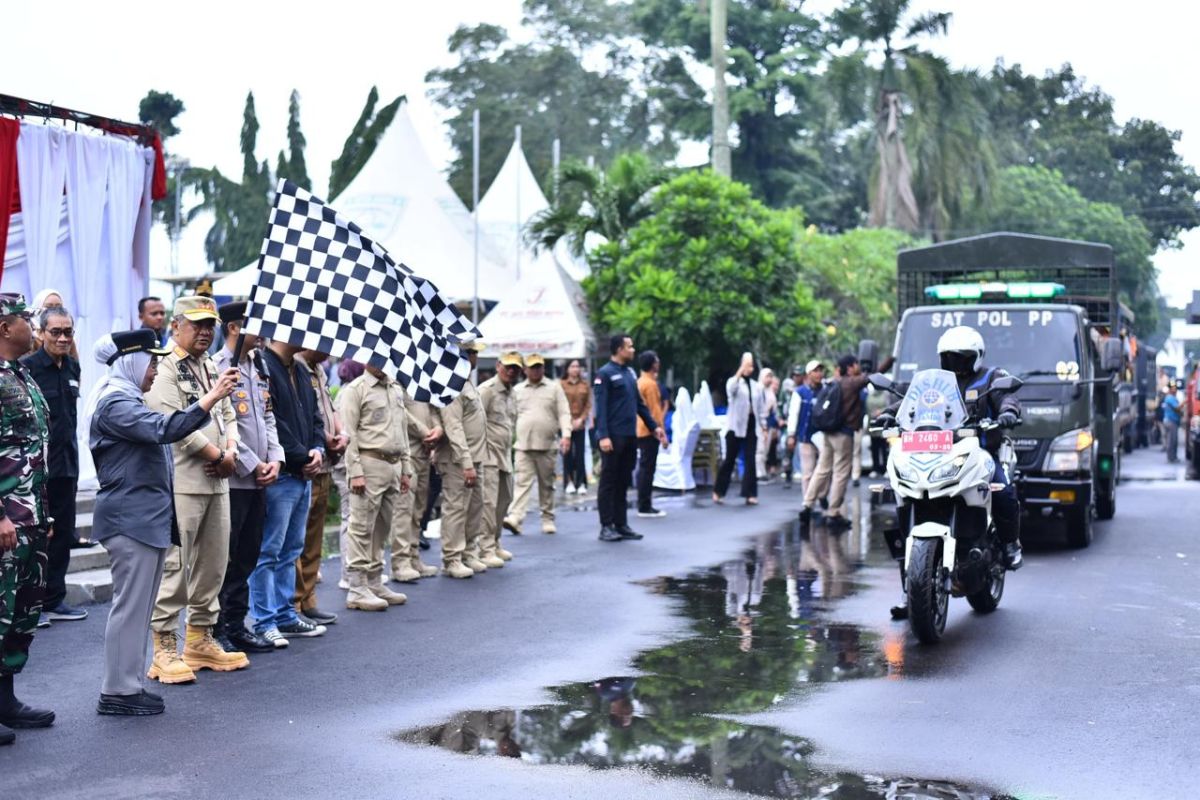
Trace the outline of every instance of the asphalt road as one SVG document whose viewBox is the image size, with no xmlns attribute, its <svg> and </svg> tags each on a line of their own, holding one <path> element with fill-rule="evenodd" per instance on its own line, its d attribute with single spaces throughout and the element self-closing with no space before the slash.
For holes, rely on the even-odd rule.
<svg viewBox="0 0 1200 800">
<path fill-rule="evenodd" d="M 232 674 L 203 673 L 195 686 L 163 687 L 169 710 L 157 718 L 119 719 L 96 716 L 104 607 L 83 623 L 60 623 L 37 635 L 28 669 L 17 679 L 21 697 L 59 712 L 54 728 L 20 733 L 17 745 L 0 749 L 0 798 L 356 797 L 384 793 L 406 797 L 574 798 L 734 796 L 708 781 L 668 779 L 646 769 L 596 769 L 467 756 L 396 741 L 397 734 L 474 709 L 532 708 L 554 699 L 544 688 L 635 673 L 634 656 L 695 635 L 696 624 L 678 596 L 665 596 L 640 582 L 738 561 L 755 536 L 784 528 L 792 521 L 799 497 L 772 485 L 758 508 L 710 506 L 706 498 L 664 498 L 667 519 L 638 521 L 646 540 L 607 545 L 595 541 L 595 513 L 563 511 L 557 536 L 527 535 L 507 544 L 518 556 L 507 568 L 461 582 L 435 578 L 408 590 L 409 604 L 379 615 L 347 611 L 324 638 L 294 642 L 288 651 L 253 657 L 251 668 Z M 970 614 L 964 601 L 954 601 L 945 641 L 933 648 L 921 647 L 885 614 L 898 595 L 894 568 L 882 563 L 868 511 L 845 540 L 844 556 L 859 569 L 835 593 L 822 575 L 813 613 L 863 644 L 861 679 L 795 686 L 759 713 L 730 716 L 806 742 L 813 759 L 834 773 L 920 776 L 1039 798 L 1192 797 L 1200 777 L 1200 724 L 1195 713 L 1200 694 L 1200 593 L 1197 589 L 1200 483 L 1184 483 L 1159 466 L 1161 453 L 1141 452 L 1127 462 L 1126 475 L 1156 478 L 1123 484 L 1117 520 L 1099 525 L 1096 543 L 1086 551 L 1067 551 L 1051 535 L 1027 548 L 1027 567 L 1010 579 L 1000 610 L 985 619 Z M 341 612 L 334 561 L 320 590 L 322 605 Z"/>
</svg>

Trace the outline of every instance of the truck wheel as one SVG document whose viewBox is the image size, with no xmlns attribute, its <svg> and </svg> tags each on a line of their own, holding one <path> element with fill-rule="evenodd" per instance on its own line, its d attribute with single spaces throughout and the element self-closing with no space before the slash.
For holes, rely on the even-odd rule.
<svg viewBox="0 0 1200 800">
<path fill-rule="evenodd" d="M 1068 545 L 1073 548 L 1080 549 L 1088 547 L 1093 542 L 1093 513 L 1092 506 L 1090 505 L 1070 509 L 1066 516 L 1066 528 Z"/>
<path fill-rule="evenodd" d="M 944 588 L 940 573 L 941 559 L 940 539 L 913 538 L 907 575 L 907 595 L 910 626 L 919 641 L 925 644 L 938 643 L 944 631 L 948 612 L 949 594 Z"/>
<path fill-rule="evenodd" d="M 1115 479 L 1098 488 L 1096 499 L 1096 515 L 1098 519 L 1105 520 L 1112 519 L 1115 514 L 1116 504 L 1116 490 Z"/>
</svg>

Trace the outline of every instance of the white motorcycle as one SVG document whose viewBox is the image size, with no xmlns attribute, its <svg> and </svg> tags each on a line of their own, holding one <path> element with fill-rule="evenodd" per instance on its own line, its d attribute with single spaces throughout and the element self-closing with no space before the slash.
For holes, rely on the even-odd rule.
<svg viewBox="0 0 1200 800">
<path fill-rule="evenodd" d="M 907 599 L 908 620 L 915 635 L 923 643 L 936 643 L 944 633 L 950 596 L 964 596 L 978 613 L 990 613 L 1000 604 L 1005 581 L 1003 546 L 996 534 L 991 511 L 991 494 L 1005 487 L 992 481 L 996 463 L 979 437 L 998 434 L 999 425 L 992 420 L 970 418 L 953 372 L 937 369 L 918 371 L 904 393 L 894 427 L 877 432 L 891 442 L 886 474 L 896 499 L 900 527 L 885 537 L 895 559 L 902 560 L 902 577 Z M 990 391 L 1010 391 L 1020 387 L 1020 380 L 1008 375 L 994 381 Z M 898 396 L 902 394 L 886 376 L 872 375 L 871 385 Z M 999 449 L 1002 464 L 1011 479 L 1014 454 L 1007 442 Z"/>
</svg>

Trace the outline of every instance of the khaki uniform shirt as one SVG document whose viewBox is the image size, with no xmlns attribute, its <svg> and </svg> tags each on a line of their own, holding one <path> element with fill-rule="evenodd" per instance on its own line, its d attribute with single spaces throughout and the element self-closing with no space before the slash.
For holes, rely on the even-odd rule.
<svg viewBox="0 0 1200 800">
<path fill-rule="evenodd" d="M 237 468 L 234 475 L 227 480 L 231 489 L 260 489 L 255 480 L 255 471 L 260 463 L 283 462 L 285 457 L 279 442 L 274 414 L 271 404 L 270 384 L 263 367 L 260 373 L 261 355 L 254 351 L 238 365 L 239 377 L 237 386 L 230 400 L 237 416 L 238 444 Z M 214 358 L 219 371 L 233 366 L 233 353 L 224 346 Z"/>
<path fill-rule="evenodd" d="M 501 472 L 507 473 L 512 471 L 512 462 L 511 453 L 517 416 L 517 407 L 513 387 L 505 384 L 494 376 L 479 387 L 479 391 L 484 407 L 487 423 L 487 466 L 494 467 Z"/>
<path fill-rule="evenodd" d="M 409 442 L 403 390 L 399 384 L 386 378 L 381 379 L 366 372 L 339 391 L 339 409 L 350 439 L 345 454 L 348 479 L 364 476 L 362 460 L 373 456 L 364 454 L 371 452 L 391 458 L 398 458 L 404 475 L 412 476 L 413 472 L 410 461 Z"/>
<path fill-rule="evenodd" d="M 562 437 L 569 436 L 572 429 L 569 405 L 560 382 L 544 379 L 535 384 L 525 381 L 516 386 L 514 390 L 518 409 L 516 436 L 516 450 L 552 450 L 557 448 Z"/>
<path fill-rule="evenodd" d="M 220 494 L 228 491 L 228 481 L 223 478 L 206 476 L 203 469 L 207 461 L 200 454 L 209 443 L 224 452 L 228 441 L 238 442 L 237 420 L 231 400 L 224 398 L 209 413 L 209 421 L 204 427 L 172 445 L 175 468 L 174 484 L 176 494 Z M 187 408 L 207 393 L 217 380 L 216 366 L 206 354 L 198 359 L 174 343 L 172 353 L 160 359 L 155 380 L 145 399 L 149 408 L 167 415 Z"/>
<path fill-rule="evenodd" d="M 422 442 L 432 429 L 440 424 L 430 404 L 416 401 L 405 391 L 405 407 L 410 459 L 414 464 L 418 463 L 425 464 L 429 463 L 429 453 Z"/>
<path fill-rule="evenodd" d="M 468 380 L 464 385 L 462 392 L 447 406 L 439 410 L 431 409 L 437 423 L 443 427 L 445 435 L 436 452 L 436 462 L 440 468 L 450 464 L 455 464 L 462 469 L 472 468 L 477 464 L 483 464 L 487 458 L 486 437 L 486 418 L 478 390 L 472 381 Z"/>
</svg>

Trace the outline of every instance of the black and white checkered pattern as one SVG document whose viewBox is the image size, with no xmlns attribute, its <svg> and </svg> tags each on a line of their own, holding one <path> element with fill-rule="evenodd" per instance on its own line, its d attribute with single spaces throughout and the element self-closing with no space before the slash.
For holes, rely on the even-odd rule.
<svg viewBox="0 0 1200 800">
<path fill-rule="evenodd" d="M 258 275 L 247 310 L 246 332 L 378 367 L 402 383 L 414 399 L 444 407 L 460 392 L 470 373 L 470 363 L 456 344 L 480 338 L 478 329 L 441 296 L 434 284 L 414 274 L 407 266 L 395 263 L 383 247 L 366 236 L 358 226 L 303 189 L 286 180 L 280 180 L 260 258 Z"/>
</svg>

